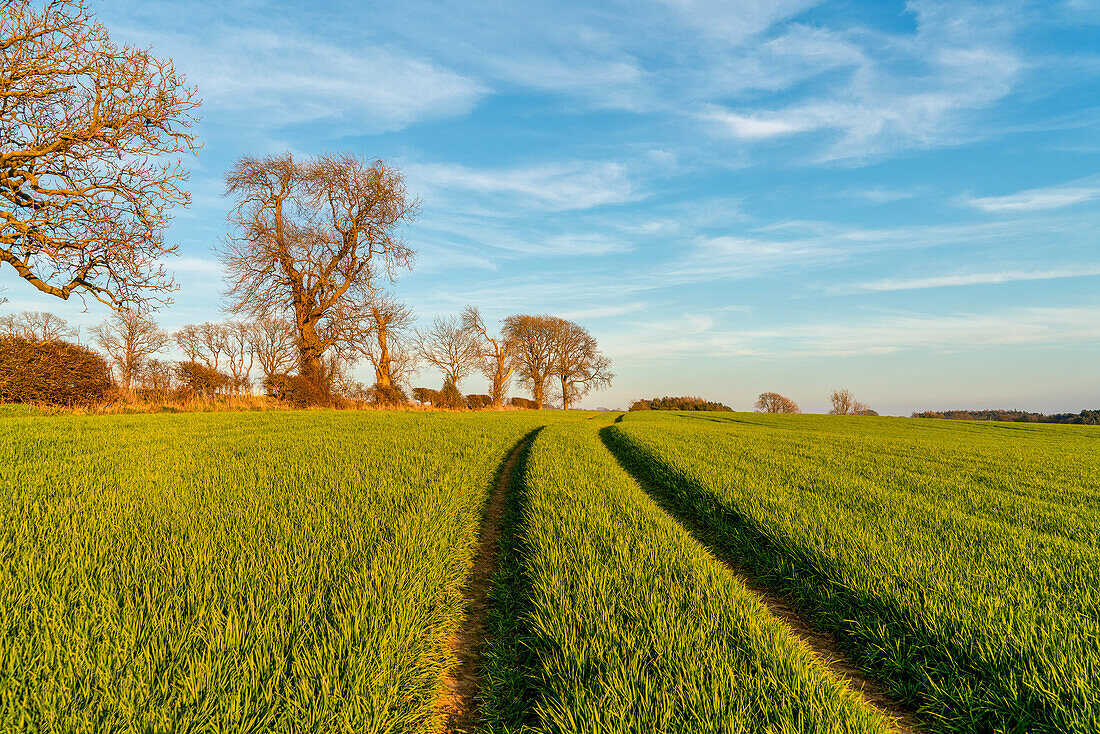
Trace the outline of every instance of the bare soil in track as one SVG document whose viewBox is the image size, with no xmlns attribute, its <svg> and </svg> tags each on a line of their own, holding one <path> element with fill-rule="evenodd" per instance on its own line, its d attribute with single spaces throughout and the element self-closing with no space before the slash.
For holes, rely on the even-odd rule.
<svg viewBox="0 0 1100 734">
<path fill-rule="evenodd" d="M 865 700 L 868 705 L 892 721 L 891 731 L 897 734 L 921 734 L 925 731 L 909 711 L 888 694 L 881 684 L 864 674 L 838 647 L 833 636 L 815 628 L 782 597 L 771 590 L 746 568 L 707 540 L 705 531 L 680 517 L 664 505 L 660 499 L 662 492 L 639 475 L 604 440 L 605 444 L 624 469 L 659 505 L 751 591 L 825 666 Z"/>
<path fill-rule="evenodd" d="M 481 658 L 485 639 L 490 580 L 495 572 L 501 525 L 514 466 L 531 438 L 525 438 L 512 450 L 499 473 L 487 504 L 476 553 L 468 582 L 463 591 L 466 602 L 466 618 L 449 645 L 460 663 L 444 680 L 444 693 L 440 702 L 440 712 L 443 722 L 443 731 L 452 734 L 477 732 L 481 723 L 476 701 L 481 672 Z"/>
<path fill-rule="evenodd" d="M 727 559 L 711 551 L 716 558 L 764 603 L 766 607 L 788 627 L 791 633 L 807 646 L 824 665 L 866 701 L 869 706 L 879 711 L 892 721 L 891 731 L 900 734 L 919 734 L 924 731 L 908 712 L 883 690 L 882 686 L 862 673 L 838 648 L 833 637 L 816 630 L 783 599 L 773 593 Z"/>
</svg>

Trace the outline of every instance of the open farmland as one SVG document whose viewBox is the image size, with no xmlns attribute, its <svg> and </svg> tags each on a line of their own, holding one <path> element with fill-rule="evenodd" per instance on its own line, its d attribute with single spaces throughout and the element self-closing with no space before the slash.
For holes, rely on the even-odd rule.
<svg viewBox="0 0 1100 734">
<path fill-rule="evenodd" d="M 0 603 L 6 611 L 5 644 L 0 652 L 0 731 L 513 732 L 884 732 L 900 700 L 908 728 L 927 731 L 1084 732 L 1100 729 L 1100 434 L 1088 427 L 808 416 L 651 412 L 616 414 L 540 411 L 482 413 L 286 411 L 282 412 L 73 417 L 0 416 Z M 773 603 L 779 597 L 889 693 L 887 709 L 832 663 Z M 478 652 L 462 664 L 478 679 L 460 726 L 446 714 L 448 683 L 469 648 Z M 495 559 L 481 599 L 469 587 L 483 552 Z M 470 641 L 471 608 L 482 605 L 487 619 Z M 491 524 L 500 542 L 480 544 Z M 499 493 L 500 516 L 485 509 Z"/>
<path fill-rule="evenodd" d="M 608 445 L 650 486 L 660 502 L 711 543 L 773 588 L 782 590 L 821 627 L 836 632 L 845 648 L 920 713 L 930 728 L 947 731 L 1089 732 L 1100 730 L 1100 436 L 1090 427 L 960 423 L 895 419 L 640 414 L 608 429 Z"/>
<path fill-rule="evenodd" d="M 0 652 L 0 731 L 154 731 L 408 732 L 425 730 L 434 720 L 442 670 L 453 665 L 446 643 L 463 616 L 460 592 L 476 540 L 484 497 L 504 456 L 539 420 L 530 412 L 467 415 L 399 413 L 288 412 L 0 419 L 0 605 L 5 611 L 5 640 Z"/>
</svg>

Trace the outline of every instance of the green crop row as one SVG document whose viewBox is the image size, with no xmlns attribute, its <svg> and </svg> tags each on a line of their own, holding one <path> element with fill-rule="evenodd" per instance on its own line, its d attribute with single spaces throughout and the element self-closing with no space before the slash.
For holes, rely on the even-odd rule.
<svg viewBox="0 0 1100 734">
<path fill-rule="evenodd" d="M 638 477 L 651 485 L 665 506 L 775 587 L 786 592 L 823 627 L 838 632 L 862 665 L 882 678 L 935 729 L 954 732 L 1096 732 L 1100 727 L 1100 435 L 1089 427 L 983 425 L 927 421 L 799 416 L 706 416 L 633 414 L 609 430 L 609 446 Z"/>
<path fill-rule="evenodd" d="M 885 723 L 830 672 L 737 579 L 664 513 L 616 462 L 598 438 L 598 421 L 552 424 L 541 430 L 516 472 L 492 600 L 491 636 L 481 704 L 492 732 L 580 732 L 882 732 Z"/>
<path fill-rule="evenodd" d="M 466 415 L 402 413 L 279 412 L 5 419 L 0 435 L 0 602 L 4 639 L 0 649 L 0 731 L 57 732 L 375 732 L 428 731 L 437 725 L 441 674 L 451 662 L 447 644 L 463 614 L 460 590 L 472 557 L 486 493 L 502 460 L 520 438 L 546 419 L 531 412 Z"/>
</svg>

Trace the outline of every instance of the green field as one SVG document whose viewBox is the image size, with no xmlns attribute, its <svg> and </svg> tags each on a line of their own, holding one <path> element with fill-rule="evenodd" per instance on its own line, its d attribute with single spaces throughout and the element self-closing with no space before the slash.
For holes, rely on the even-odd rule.
<svg viewBox="0 0 1100 734">
<path fill-rule="evenodd" d="M 695 413 L 608 414 L 542 411 L 471 413 L 330 411 L 67 417 L 14 413 L 0 415 L 0 599 L 5 615 L 5 643 L 0 650 L 0 732 L 416 732 L 442 730 L 443 676 L 457 664 L 449 645 L 464 621 L 462 589 L 475 554 L 483 508 L 507 456 L 530 437 L 510 477 L 496 572 L 491 580 L 478 706 L 490 732 L 879 732 L 889 724 L 811 653 L 724 564 L 725 560 L 782 596 L 903 703 L 926 731 L 1085 732 L 1100 730 L 1100 432 L 1092 427 L 807 416 Z"/>
</svg>

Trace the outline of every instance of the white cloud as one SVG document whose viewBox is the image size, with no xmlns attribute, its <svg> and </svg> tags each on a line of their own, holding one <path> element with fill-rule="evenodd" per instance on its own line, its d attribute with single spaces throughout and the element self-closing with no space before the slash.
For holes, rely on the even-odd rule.
<svg viewBox="0 0 1100 734">
<path fill-rule="evenodd" d="M 987 212 L 1011 212 L 1043 210 L 1064 207 L 1100 198 L 1100 187 L 1053 187 L 1022 191 L 1011 195 L 983 197 L 967 197 L 964 203 Z"/>
<path fill-rule="evenodd" d="M 1072 344 L 1095 343 L 1100 337 L 1100 306 L 1075 308 L 1015 308 L 986 313 L 960 313 L 954 314 L 890 313 L 844 321 L 817 321 L 764 328 L 727 329 L 717 327 L 720 322 L 702 317 L 640 324 L 638 330 L 619 335 L 614 345 L 614 357 L 641 362 L 669 358 L 700 358 L 825 356 L 838 357 L 883 355 L 915 351 L 926 353 L 954 353 L 994 347 L 1031 347 Z M 655 342 L 662 346 L 657 353 L 647 346 Z"/>
<path fill-rule="evenodd" d="M 908 7 L 916 15 L 917 29 L 913 34 L 887 34 L 851 30 L 847 45 L 819 43 L 820 53 L 836 67 L 851 66 L 845 83 L 826 85 L 796 101 L 773 108 L 733 104 L 717 111 L 708 107 L 700 115 L 707 120 L 726 119 L 725 134 L 744 140 L 759 140 L 793 132 L 819 131 L 826 136 L 818 160 L 860 159 L 902 150 L 954 144 L 974 136 L 969 122 L 973 114 L 1003 100 L 1011 91 L 1025 65 L 1009 42 L 1013 26 L 1004 10 L 956 4 L 948 6 L 930 2 L 911 2 Z M 791 43 L 789 51 L 798 58 L 808 58 L 815 46 L 803 41 Z"/>
<path fill-rule="evenodd" d="M 634 201 L 644 197 L 636 187 L 626 165 L 613 162 L 572 161 L 572 162 L 497 169 L 480 169 L 449 163 L 410 163 L 406 169 L 410 184 L 417 190 L 428 188 L 441 193 L 453 192 L 480 195 L 487 213 L 501 213 L 516 205 L 537 209 L 557 211 L 589 209 L 605 205 Z"/>
<path fill-rule="evenodd" d="M 756 140 L 800 132 L 806 129 L 800 121 L 793 119 L 781 119 L 741 115 L 717 107 L 713 107 L 703 116 L 716 122 L 730 135 L 739 139 Z"/>
<path fill-rule="evenodd" d="M 488 90 L 480 82 L 424 58 L 362 41 L 342 46 L 333 39 L 312 34 L 307 25 L 283 22 L 257 27 L 253 19 L 232 27 L 222 17 L 215 21 L 183 25 L 171 22 L 171 13 L 159 19 L 164 30 L 154 33 L 125 24 L 111 31 L 114 38 L 134 39 L 138 45 L 152 44 L 157 55 L 172 58 L 176 66 L 199 91 L 204 109 L 221 111 L 220 120 L 237 119 L 249 129 L 271 130 L 289 125 L 322 121 L 337 123 L 348 133 L 371 134 L 397 130 L 422 120 L 468 113 Z M 210 8 L 196 8 L 195 17 L 210 17 Z"/>
<path fill-rule="evenodd" d="M 860 284 L 851 290 L 857 292 L 886 292 L 902 290 L 925 289 L 945 287 L 997 284 L 1013 282 L 1095 276 L 1100 274 L 1100 267 L 1092 265 L 1073 268 L 1039 271 L 1010 270 L 995 272 L 957 274 L 905 279 L 881 279 Z"/>
</svg>

